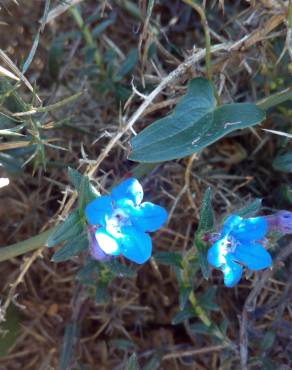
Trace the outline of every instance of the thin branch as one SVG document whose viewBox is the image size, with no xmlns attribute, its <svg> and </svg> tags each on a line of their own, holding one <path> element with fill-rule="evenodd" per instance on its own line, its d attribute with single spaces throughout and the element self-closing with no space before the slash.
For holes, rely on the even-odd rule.
<svg viewBox="0 0 292 370">
<path fill-rule="evenodd" d="M 205 44 L 206 52 L 205 56 L 206 62 L 207 77 L 211 82 L 212 78 L 211 59 L 211 40 L 208 23 L 204 10 L 200 5 L 196 3 L 192 0 L 181 0 L 185 3 L 191 6 L 199 15 L 201 19 L 202 25 L 204 30 L 205 38 Z"/>
</svg>

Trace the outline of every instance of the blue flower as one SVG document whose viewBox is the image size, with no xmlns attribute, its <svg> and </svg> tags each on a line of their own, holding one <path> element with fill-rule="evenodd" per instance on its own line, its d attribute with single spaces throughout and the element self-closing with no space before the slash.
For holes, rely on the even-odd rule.
<svg viewBox="0 0 292 370">
<path fill-rule="evenodd" d="M 150 236 L 145 232 L 151 232 L 156 230 L 167 220 L 167 212 L 161 207 L 149 202 L 145 202 L 141 203 L 143 198 L 143 188 L 137 179 L 133 178 L 129 178 L 114 188 L 109 196 L 100 196 L 86 206 L 85 213 L 88 223 L 96 227 L 95 234 L 97 245 L 93 245 L 91 248 L 96 249 L 100 248 L 105 254 L 114 256 L 121 254 L 130 260 L 140 264 L 144 263 L 150 258 L 152 250 L 152 242 Z M 91 255 L 96 256 L 101 255 L 97 250 Z"/>
<path fill-rule="evenodd" d="M 207 257 L 209 264 L 217 268 L 221 269 L 224 275 L 224 284 L 228 287 L 232 287 L 238 283 L 241 278 L 244 266 L 252 270 L 260 270 L 268 267 L 273 263 L 270 255 L 258 241 L 264 238 L 268 230 L 268 223 L 264 217 L 259 217 L 244 219 L 236 215 L 231 215 L 225 221 L 221 232 L 220 239 L 215 242 L 209 250 Z"/>
</svg>

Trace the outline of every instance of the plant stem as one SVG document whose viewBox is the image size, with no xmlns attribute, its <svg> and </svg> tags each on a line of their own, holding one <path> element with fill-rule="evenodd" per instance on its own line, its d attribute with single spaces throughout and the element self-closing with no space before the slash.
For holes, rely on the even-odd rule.
<svg viewBox="0 0 292 370">
<path fill-rule="evenodd" d="M 212 80 L 211 59 L 211 41 L 208 23 L 205 13 L 202 7 L 194 2 L 194 0 L 181 0 L 185 3 L 191 6 L 199 15 L 201 19 L 202 25 L 204 30 L 205 38 L 205 42 L 206 54 L 205 58 L 206 62 L 206 67 L 207 77 L 210 81 Z"/>
<path fill-rule="evenodd" d="M 212 322 L 207 313 L 201 305 L 195 295 L 193 287 L 190 292 L 188 297 L 191 304 L 193 310 L 197 316 L 208 329 L 210 333 L 220 340 L 222 343 L 235 350 L 236 346 L 232 342 L 217 325 Z M 186 253 L 183 259 L 181 276 L 183 281 L 186 286 L 190 285 L 192 280 L 191 276 L 192 274 L 192 269 L 190 265 L 190 260 L 193 254 L 191 250 L 187 253 Z"/>
<path fill-rule="evenodd" d="M 288 11 L 288 27 L 291 28 L 292 28 L 292 0 L 289 0 Z"/>
<path fill-rule="evenodd" d="M 103 65 L 101 56 L 96 47 L 96 45 L 94 39 L 93 39 L 89 29 L 85 23 L 84 22 L 80 13 L 76 7 L 72 7 L 71 9 L 70 7 L 70 12 L 75 21 L 80 29 L 82 33 L 86 43 L 88 47 L 95 50 L 94 53 L 94 58 L 97 65 L 100 69 L 101 70 L 103 69 Z"/>
<path fill-rule="evenodd" d="M 192 290 L 189 295 L 189 300 L 196 314 L 203 323 L 209 330 L 210 332 L 225 344 L 233 348 L 234 344 L 225 335 L 216 324 L 214 325 L 208 316 L 206 312 L 201 306 L 198 301 L 193 291 L 194 290 Z"/>
<path fill-rule="evenodd" d="M 18 117 L 32 115 L 38 113 L 46 112 L 58 109 L 74 101 L 80 97 L 83 93 L 84 92 L 79 92 L 62 100 L 58 102 L 46 106 L 33 108 L 27 111 L 19 112 L 12 114 L 13 117 Z"/>
</svg>

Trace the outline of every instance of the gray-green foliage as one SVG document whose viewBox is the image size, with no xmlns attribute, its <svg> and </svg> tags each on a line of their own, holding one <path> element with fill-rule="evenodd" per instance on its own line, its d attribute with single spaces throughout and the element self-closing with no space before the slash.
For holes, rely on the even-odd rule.
<svg viewBox="0 0 292 370">
<path fill-rule="evenodd" d="M 0 359 L 2 356 L 6 356 L 9 352 L 10 347 L 12 347 L 16 341 L 19 334 L 20 324 L 20 316 L 18 310 L 15 306 L 11 304 L 8 308 L 6 312 L 5 318 L 5 322 L 1 322 L 0 349 Z"/>
<path fill-rule="evenodd" d="M 262 203 L 262 199 L 258 198 L 257 198 L 251 202 L 244 207 L 235 212 L 238 215 L 242 217 L 248 218 L 249 217 L 253 217 L 257 215 L 261 208 Z"/>
<path fill-rule="evenodd" d="M 60 222 L 54 231 L 49 237 L 47 241 L 46 245 L 50 248 L 67 240 L 73 238 L 81 232 L 82 232 L 83 228 L 79 215 L 79 213 L 75 210 L 62 222 Z"/>
<path fill-rule="evenodd" d="M 194 244 L 196 248 L 201 269 L 203 276 L 207 279 L 209 275 L 209 269 L 207 260 L 206 256 L 208 248 L 207 244 L 202 240 L 203 234 L 213 229 L 214 223 L 213 214 L 211 200 L 211 190 L 212 189 L 208 188 L 205 193 L 202 202 L 200 213 L 200 217 L 198 227 L 194 239 Z"/>
<path fill-rule="evenodd" d="M 73 356 L 73 351 L 79 335 L 79 328 L 78 323 L 74 322 L 66 325 L 62 348 L 60 356 L 60 363 L 59 365 L 61 370 L 66 370 L 70 364 Z"/>
<path fill-rule="evenodd" d="M 184 157 L 201 150 L 234 130 L 250 127 L 259 123 L 265 118 L 265 112 L 252 103 L 236 103 L 217 106 L 212 84 L 207 80 L 203 78 L 196 78 L 189 82 L 187 93 L 181 99 L 171 114 L 155 122 L 140 133 L 131 140 L 132 150 L 130 157 L 131 160 L 143 162 L 160 162 Z"/>
<path fill-rule="evenodd" d="M 79 255 L 80 253 L 88 248 L 88 240 L 86 234 L 81 234 L 72 239 L 67 241 L 63 246 L 63 247 L 53 254 L 52 261 L 57 262 L 62 262 L 67 260 L 74 256 Z"/>
<path fill-rule="evenodd" d="M 125 370 L 139 370 L 140 368 L 138 363 L 137 356 L 134 352 L 129 359 L 125 368 Z"/>
<path fill-rule="evenodd" d="M 275 158 L 272 164 L 274 168 L 275 169 L 279 171 L 286 172 L 292 172 L 292 152 L 287 152 L 287 153 L 279 155 Z"/>
<path fill-rule="evenodd" d="M 46 168 L 48 163 L 46 152 L 46 146 L 58 150 L 65 150 L 52 142 L 52 138 L 42 126 L 47 120 L 47 113 L 51 110 L 57 110 L 68 104 L 79 97 L 80 93 L 71 96 L 49 106 L 43 106 L 36 103 L 36 93 L 34 90 L 29 97 L 25 101 L 22 97 L 21 86 L 18 82 L 12 82 L 4 77 L 0 77 L 0 135 L 6 137 L 6 143 L 9 147 L 5 150 L 1 151 L 0 163 L 8 172 L 13 173 L 21 172 L 23 166 L 30 162 L 33 164 L 33 171 L 40 167 Z M 32 55 L 29 55 L 25 68 L 28 68 Z"/>
</svg>

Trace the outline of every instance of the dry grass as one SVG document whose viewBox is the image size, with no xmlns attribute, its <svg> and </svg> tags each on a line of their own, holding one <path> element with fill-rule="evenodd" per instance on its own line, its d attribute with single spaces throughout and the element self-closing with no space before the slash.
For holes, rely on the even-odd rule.
<svg viewBox="0 0 292 370">
<path fill-rule="evenodd" d="M 1 245 L 6 245 L 28 238 L 49 227 L 60 216 L 65 217 L 74 205 L 76 196 L 69 187 L 64 165 L 72 164 L 90 176 L 100 191 L 104 192 L 132 169 L 134 164 L 127 160 L 132 129 L 138 132 L 153 121 L 167 113 L 185 90 L 184 83 L 192 77 L 204 74 L 204 36 L 199 17 L 187 6 L 178 1 L 161 1 L 154 6 L 151 17 L 144 26 L 115 2 L 99 1 L 100 12 L 110 13 L 110 3 L 117 14 L 116 23 L 108 28 L 97 41 L 101 55 L 112 45 L 117 49 L 120 63 L 131 47 L 140 46 L 141 61 L 135 71 L 134 84 L 139 91 L 144 80 L 149 87 L 145 99 L 134 92 L 123 110 L 110 92 L 98 93 L 97 83 L 81 73 L 84 67 L 83 39 L 78 37 L 66 44 L 58 81 L 51 81 L 47 68 L 47 49 L 55 35 L 77 29 L 68 13 L 57 14 L 46 26 L 34 60 L 27 76 L 31 83 L 36 82 L 40 98 L 48 104 L 61 100 L 70 92 L 85 91 L 79 101 L 45 117 L 44 121 L 52 138 L 58 138 L 67 151 L 46 150 L 48 161 L 56 163 L 44 173 L 41 169 L 32 177 L 29 165 L 22 175 L 12 179 L 9 186 L 0 190 Z M 14 345 L 5 357 L 0 358 L 0 370 L 21 369 L 28 370 L 57 369 L 66 323 L 78 321 L 81 330 L 74 354 L 75 363 L 87 364 L 89 369 L 103 370 L 124 368 L 129 351 L 115 348 L 111 341 L 118 339 L 127 339 L 136 345 L 139 361 L 143 365 L 159 348 L 163 361 L 158 369 L 219 369 L 240 369 L 240 356 L 228 351 L 208 336 L 201 335 L 191 336 L 183 325 L 171 326 L 171 319 L 178 310 L 178 290 L 174 272 L 168 267 L 158 265 L 153 261 L 139 268 L 136 279 L 116 278 L 110 287 L 110 304 L 98 305 L 85 295 L 84 289 L 74 278 L 82 263 L 82 257 L 58 265 L 50 261 L 52 250 L 38 250 L 32 254 L 1 263 L 2 301 L 9 299 L 18 307 L 21 320 L 19 334 Z M 169 223 L 153 237 L 155 251 L 185 251 L 191 246 L 203 194 L 208 185 L 213 188 L 215 213 L 219 218 L 257 197 L 263 198 L 266 210 L 282 206 L 275 192 L 278 186 L 289 181 L 287 175 L 274 170 L 271 163 L 283 142 L 277 137 L 257 128 L 239 132 L 212 145 L 201 153 L 185 159 L 161 164 L 143 180 L 147 199 L 162 205 L 170 211 Z M 284 48 L 287 34 L 287 1 L 209 1 L 208 14 L 212 45 L 211 54 L 213 77 L 222 102 L 241 101 L 256 101 L 273 92 L 273 82 L 280 91 L 286 82 L 278 80 L 287 74 L 287 63 L 279 61 L 275 49 Z M 291 302 L 288 297 L 291 290 L 291 263 L 287 263 L 275 277 L 271 272 L 258 297 L 256 310 L 249 314 L 248 329 L 251 342 L 250 357 L 267 356 L 282 370 L 291 368 Z M 30 50 L 36 23 L 42 14 L 42 2 L 27 1 L 18 6 L 8 0 L 2 10 L 2 18 L 9 26 L 0 24 L 5 51 L 15 63 Z M 208 283 L 197 273 L 196 289 L 199 293 L 211 284 L 218 284 L 217 300 L 221 314 L 228 319 L 228 336 L 239 345 L 239 318 L 253 283 L 259 278 L 252 276 L 231 290 L 223 287 L 220 273 L 215 273 Z M 262 127 L 276 128 L 279 120 L 284 127 L 289 118 L 286 110 L 270 116 Z M 263 350 L 259 344 L 268 330 L 276 334 L 274 346 Z M 70 115 L 72 126 L 61 129 L 51 129 L 52 123 Z M 82 6 L 84 17 L 98 10 L 95 1 L 83 1 Z M 144 58 L 152 40 L 156 45 L 159 56 L 151 61 Z M 263 369 L 256 360 L 251 369 Z M 155 34 L 155 26 L 163 31 L 158 38 Z M 22 89 L 23 96 L 29 98 L 29 90 Z M 212 317 L 215 322 L 220 318 L 216 312 Z M 146 1 L 140 1 L 141 9 L 145 9 Z M 124 84 L 130 86 L 131 77 Z M 171 43 L 179 49 L 170 48 Z"/>
</svg>

